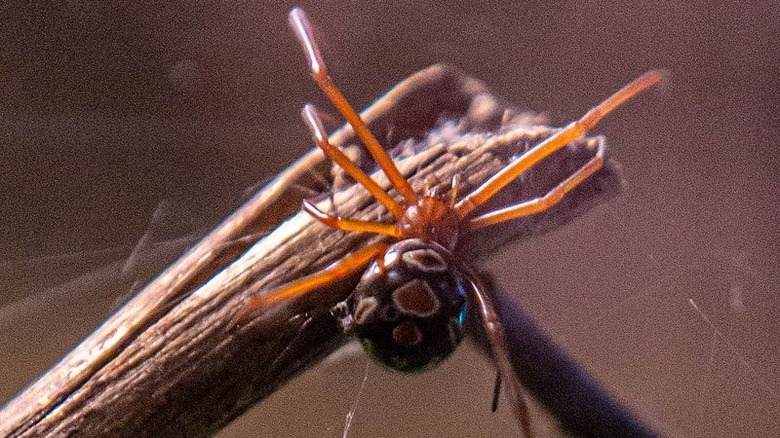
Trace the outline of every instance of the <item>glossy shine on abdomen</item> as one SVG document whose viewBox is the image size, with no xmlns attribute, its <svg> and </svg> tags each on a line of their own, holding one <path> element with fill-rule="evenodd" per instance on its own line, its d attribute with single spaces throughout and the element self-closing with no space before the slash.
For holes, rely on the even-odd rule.
<svg viewBox="0 0 780 438">
<path fill-rule="evenodd" d="M 366 271 L 348 302 L 350 312 L 353 316 L 353 330 L 361 340 L 366 351 L 383 364 L 400 371 L 416 371 L 430 368 L 438 364 L 458 346 L 464 335 L 464 323 L 466 318 L 468 291 L 461 275 L 453 263 L 452 255 L 443 247 L 435 242 L 419 239 L 405 239 L 393 245 Z"/>
</svg>

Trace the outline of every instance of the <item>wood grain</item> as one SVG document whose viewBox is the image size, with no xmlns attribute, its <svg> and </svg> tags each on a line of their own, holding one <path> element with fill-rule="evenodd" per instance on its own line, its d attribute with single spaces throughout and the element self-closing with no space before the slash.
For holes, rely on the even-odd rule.
<svg viewBox="0 0 780 438">
<path fill-rule="evenodd" d="M 231 322 L 250 296 L 273 291 L 276 287 L 324 267 L 375 237 L 330 230 L 298 210 L 304 192 L 327 193 L 323 180 L 334 187 L 333 202 L 342 216 L 390 220 L 389 216 L 361 187 L 355 186 L 314 149 L 272 181 L 175 262 L 68 355 L 0 411 L 0 435 L 14 437 L 71 436 L 208 436 L 346 341 L 328 310 L 349 294 L 356 280 L 351 279 L 257 314 L 245 326 Z M 402 172 L 418 190 L 431 174 L 442 189 L 448 188 L 452 174 L 462 175 L 465 193 L 495 173 L 513 157 L 553 133 L 537 115 L 519 112 L 495 99 L 482 84 L 447 66 L 432 66 L 401 83 L 362 114 L 383 144 L 391 145 Z M 502 243 L 550 230 L 619 193 L 621 185 L 617 164 L 610 160 L 606 166 L 552 210 L 534 217 L 483 230 L 465 238 L 459 251 L 467 260 L 478 259 Z M 490 203 L 495 207 L 543 193 L 590 157 L 600 138 L 580 140 L 545 160 Z M 368 170 L 372 165 L 361 153 L 349 128 L 342 128 L 330 138 L 344 147 Z M 329 197 L 323 195 L 320 207 L 325 210 L 333 208 Z M 382 175 L 373 175 L 382 186 L 388 186 Z"/>
</svg>

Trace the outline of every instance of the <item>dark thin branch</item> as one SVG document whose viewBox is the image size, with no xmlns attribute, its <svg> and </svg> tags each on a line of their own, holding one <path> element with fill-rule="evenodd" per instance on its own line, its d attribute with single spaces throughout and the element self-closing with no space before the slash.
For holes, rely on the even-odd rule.
<svg viewBox="0 0 780 438">
<path fill-rule="evenodd" d="M 500 287 L 492 283 L 489 288 L 494 291 L 501 315 L 514 369 L 530 395 L 542 406 L 552 415 L 557 424 L 544 426 L 548 430 L 559 430 L 571 436 L 582 437 L 605 437 L 648 438 L 660 436 L 642 423 L 614 399 L 583 370 L 562 352 L 507 295 L 499 293 Z M 538 415 L 533 417 L 538 421 L 551 416 Z"/>
<path fill-rule="evenodd" d="M 346 341 L 328 310 L 349 294 L 357 279 L 353 278 L 257 314 L 246 326 L 231 323 L 248 298 L 325 267 L 375 237 L 327 229 L 299 209 L 301 186 L 322 192 L 321 180 L 333 181 L 336 192 L 332 198 L 340 214 L 351 217 L 391 220 L 388 214 L 361 187 L 350 185 L 347 177 L 331 167 L 319 151 L 312 151 L 286 170 L 179 259 L 59 363 L 0 411 L 0 436 L 208 436 Z M 552 133 L 537 116 L 519 113 L 495 100 L 480 83 L 444 66 L 433 66 L 403 82 L 363 113 L 370 127 L 384 144 L 394 145 L 400 168 L 417 190 L 431 174 L 446 190 L 453 174 L 460 174 L 467 192 L 503 167 L 510 159 Z M 571 194 L 558 207 L 537 217 L 475 233 L 460 248 L 467 260 L 477 258 L 504 242 L 549 230 L 615 195 L 621 186 L 614 162 L 609 164 Z M 601 138 L 578 141 L 550 157 L 494 201 L 500 205 L 543 193 L 591 157 Z M 356 142 L 347 127 L 332 136 L 334 142 L 348 147 Z M 250 236 L 274 229 L 259 241 Z M 323 196 L 321 208 L 330 209 L 328 197 Z M 370 165 L 357 154 L 358 161 L 368 169 Z M 381 176 L 373 175 L 381 185 L 388 186 Z"/>
</svg>

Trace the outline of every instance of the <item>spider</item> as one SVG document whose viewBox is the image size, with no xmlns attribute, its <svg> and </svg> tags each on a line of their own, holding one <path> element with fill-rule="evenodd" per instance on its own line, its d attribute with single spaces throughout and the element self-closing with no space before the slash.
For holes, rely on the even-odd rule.
<svg viewBox="0 0 780 438">
<path fill-rule="evenodd" d="M 295 7 L 289 14 L 289 22 L 305 53 L 313 77 L 330 101 L 345 118 L 402 199 L 398 201 L 387 193 L 336 146 L 330 143 L 316 109 L 310 103 L 303 107 L 302 116 L 319 148 L 396 217 L 394 223 L 349 219 L 325 213 L 308 201 L 303 201 L 303 209 L 326 226 L 344 231 L 382 234 L 395 243 L 378 242 L 358 250 L 319 272 L 289 284 L 268 295 L 254 297 L 245 307 L 242 315 L 315 290 L 333 281 L 346 278 L 368 266 L 352 294 L 338 306 L 343 310 L 342 325 L 359 338 L 366 352 L 383 365 L 401 371 L 426 370 L 438 364 L 456 349 L 464 335 L 466 315 L 473 308 L 479 316 L 490 345 L 500 380 L 508 382 L 510 404 L 526 437 L 531 435 L 530 423 L 521 385 L 513 372 L 500 320 L 491 297 L 465 262 L 457 258 L 456 248 L 460 238 L 472 230 L 539 213 L 558 203 L 566 194 L 602 167 L 605 151 L 603 142 L 590 160 L 545 195 L 474 217 L 474 210 L 537 163 L 593 128 L 601 118 L 629 99 L 660 81 L 664 75 L 659 71 L 647 72 L 559 131 L 518 157 L 472 192 L 459 198 L 457 180 L 448 193 L 440 195 L 428 188 L 421 194 L 416 193 L 364 122 L 328 75 L 309 22 L 302 9 Z"/>
</svg>

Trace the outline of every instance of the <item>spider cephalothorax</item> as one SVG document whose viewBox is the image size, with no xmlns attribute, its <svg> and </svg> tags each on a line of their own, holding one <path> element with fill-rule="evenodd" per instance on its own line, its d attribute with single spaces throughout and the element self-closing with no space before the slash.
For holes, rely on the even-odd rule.
<svg viewBox="0 0 780 438">
<path fill-rule="evenodd" d="M 508 383 L 510 400 L 517 418 L 526 436 L 530 436 L 530 425 L 520 383 L 513 371 L 505 343 L 502 326 L 489 294 L 478 286 L 478 282 L 465 263 L 457 260 L 455 250 L 460 237 L 472 230 L 531 215 L 547 210 L 600 168 L 604 161 L 604 147 L 601 143 L 592 158 L 545 195 L 474 217 L 473 213 L 497 193 L 533 166 L 587 132 L 603 117 L 622 103 L 661 80 L 662 74 L 657 71 L 647 72 L 573 122 L 531 148 L 474 190 L 459 199 L 456 178 L 447 197 L 440 197 L 426 189 L 422 196 L 417 194 L 395 165 L 393 161 L 327 74 L 325 64 L 313 38 L 310 25 L 301 9 L 295 7 L 290 14 L 290 23 L 306 54 L 313 77 L 330 100 L 346 119 L 402 200 L 393 198 L 339 149 L 330 143 L 317 113 L 312 105 L 305 105 L 302 114 L 318 146 L 353 179 L 367 189 L 375 199 L 391 212 L 396 220 L 390 223 L 343 218 L 324 213 L 314 204 L 304 201 L 303 209 L 327 226 L 341 230 L 381 234 L 394 243 L 381 241 L 360 249 L 324 270 L 292 283 L 274 292 L 254 298 L 243 311 L 243 315 L 286 299 L 310 292 L 335 280 L 346 278 L 368 267 L 352 295 L 340 307 L 348 309 L 341 319 L 343 326 L 358 337 L 369 354 L 383 364 L 401 371 L 426 369 L 439 363 L 455 349 L 463 337 L 466 315 L 471 308 L 479 316 L 500 374 Z"/>
<path fill-rule="evenodd" d="M 437 243 L 450 251 L 454 249 L 460 236 L 463 222 L 451 204 L 436 197 L 424 196 L 417 203 L 406 208 L 403 216 L 398 223 L 398 227 L 403 238 L 415 238 L 428 239 Z"/>
</svg>

